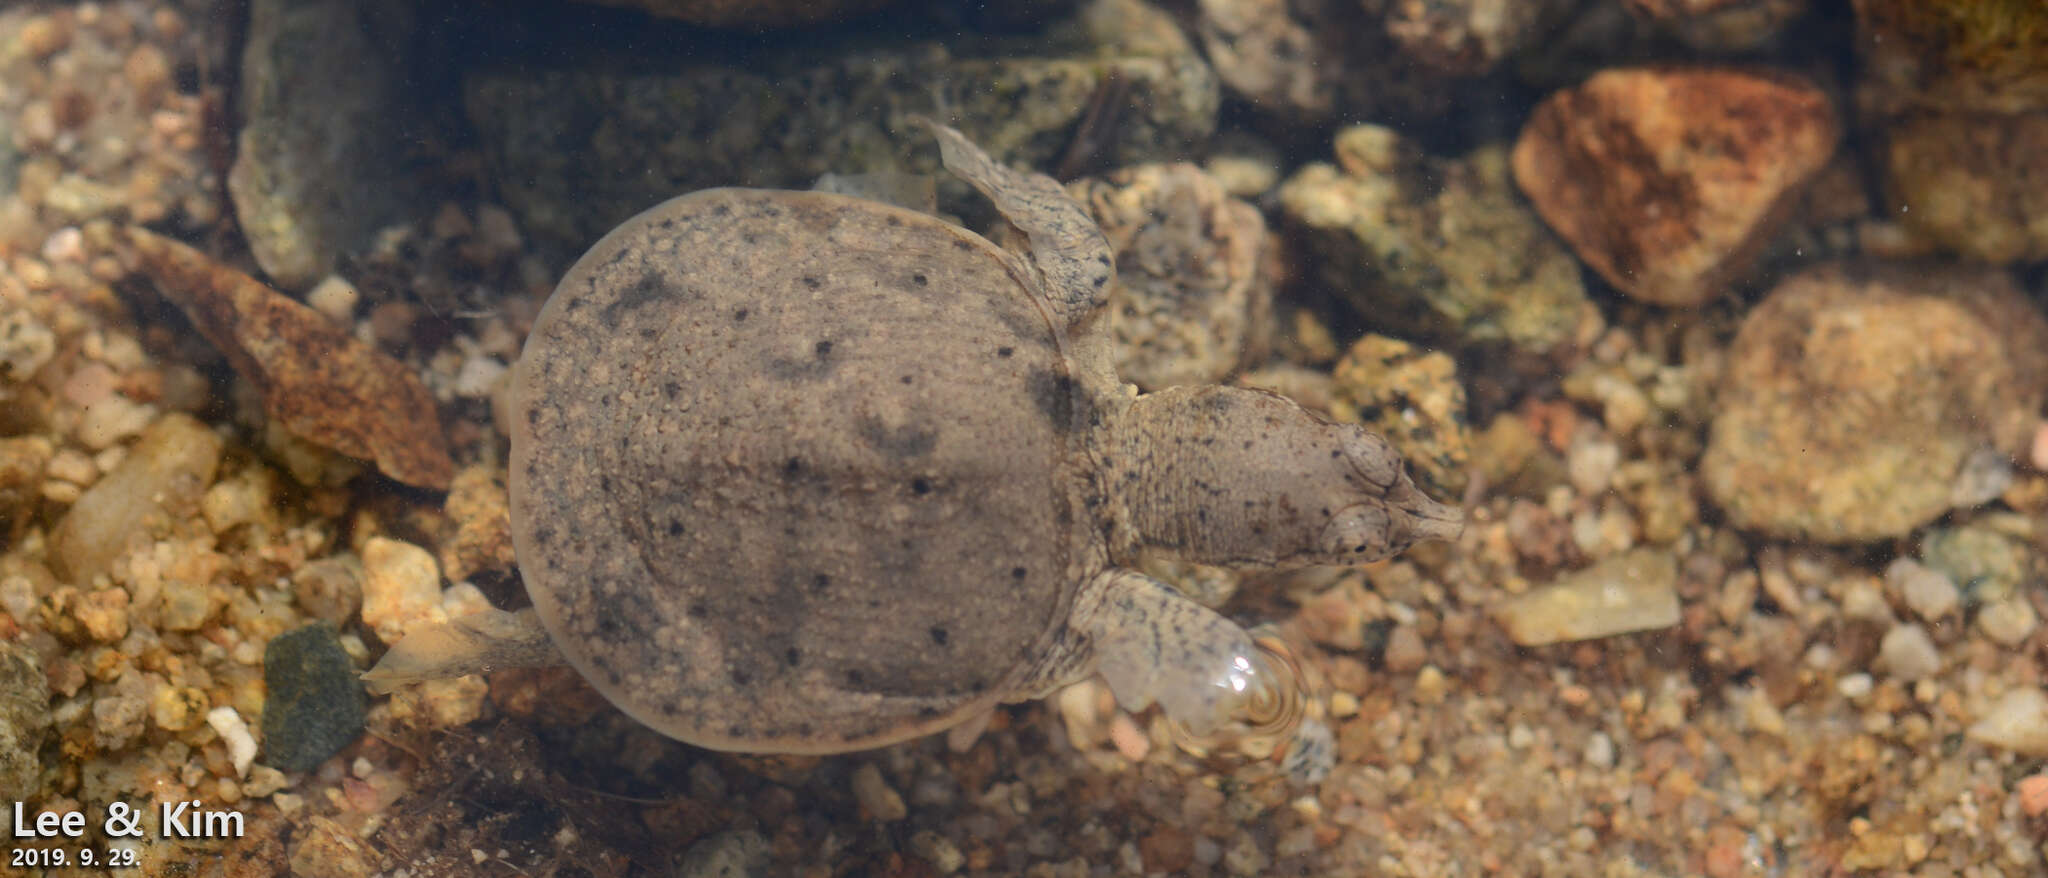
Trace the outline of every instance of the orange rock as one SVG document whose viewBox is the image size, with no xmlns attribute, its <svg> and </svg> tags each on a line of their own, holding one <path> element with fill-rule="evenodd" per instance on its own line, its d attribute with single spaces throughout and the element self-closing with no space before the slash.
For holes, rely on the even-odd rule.
<svg viewBox="0 0 2048 878">
<path fill-rule="evenodd" d="M 1669 305 L 1696 305 L 1720 295 L 1777 227 L 1800 187 L 1823 167 L 1833 151 L 1839 131 L 1827 97 L 1811 85 L 1786 77 L 1713 69 L 1632 69 L 1606 71 L 1544 100 L 1524 127 L 1511 157 L 1516 180 L 1543 217 L 1588 265 L 1617 287 L 1640 300 Z"/>
</svg>

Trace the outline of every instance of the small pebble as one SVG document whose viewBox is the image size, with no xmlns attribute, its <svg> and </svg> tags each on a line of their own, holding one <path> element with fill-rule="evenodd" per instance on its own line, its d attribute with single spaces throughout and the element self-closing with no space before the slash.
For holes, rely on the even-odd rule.
<svg viewBox="0 0 2048 878">
<path fill-rule="evenodd" d="M 907 817 L 907 808 L 900 794 L 889 785 L 876 765 L 870 761 L 857 768 L 852 777 L 852 788 L 857 801 L 872 819 L 884 822 L 893 822 Z"/>
<path fill-rule="evenodd" d="M 1615 756 L 1615 747 L 1612 738 L 1604 732 L 1596 731 L 1588 736 L 1584 751 L 1584 759 L 1588 765 L 1601 769 L 1611 768 L 1614 764 Z"/>
<path fill-rule="evenodd" d="M 1839 694 L 1846 698 L 1853 699 L 1858 699 L 1869 695 L 1874 686 L 1874 681 L 1870 674 L 1858 672 L 1846 675 L 1839 679 L 1836 687 Z"/>
<path fill-rule="evenodd" d="M 1428 660 L 1427 650 L 1418 631 L 1411 625 L 1400 625 L 1393 628 L 1389 635 L 1384 655 L 1384 664 L 1388 672 L 1406 674 L 1418 669 Z"/>
<path fill-rule="evenodd" d="M 943 835 L 933 831 L 926 830 L 914 834 L 909 841 L 912 851 L 943 875 L 950 875 L 960 870 L 965 864 L 966 858 L 955 844 Z"/>
<path fill-rule="evenodd" d="M 2018 647 L 2032 635 L 2038 623 L 2038 616 L 2026 599 L 2018 596 L 2012 596 L 1986 605 L 1978 611 L 1977 624 L 1986 637 L 2005 647 Z"/>
<path fill-rule="evenodd" d="M 1969 739 L 1994 747 L 2011 750 L 2026 756 L 2048 756 L 2048 694 L 2038 687 L 2024 686 L 2008 691 L 1966 731 Z"/>
<path fill-rule="evenodd" d="M 246 777 L 257 751 L 257 744 L 239 713 L 231 706 L 224 705 L 211 710 L 206 717 L 207 723 L 222 739 L 228 748 L 231 761 L 238 777 Z"/>
<path fill-rule="evenodd" d="M 1676 590 L 1677 566 L 1675 557 L 1665 550 L 1640 548 L 1562 576 L 1552 584 L 1509 599 L 1499 604 L 1495 614 L 1513 641 L 1520 646 L 1538 646 L 1669 627 L 1680 622 L 1680 602 Z"/>
<path fill-rule="evenodd" d="M 1930 622 L 1937 621 L 1956 609 L 1960 603 L 1960 591 L 1949 577 L 1910 558 L 1899 558 L 1888 564 L 1885 573 L 1886 583 L 1896 596 L 1921 618 Z"/>
<path fill-rule="evenodd" d="M 306 304 L 343 327 L 352 327 L 355 310 L 361 299 L 361 294 L 353 284 L 338 275 L 328 275 L 306 294 Z"/>
<path fill-rule="evenodd" d="M 419 546 L 379 536 L 370 538 L 363 546 L 361 558 L 365 573 L 362 589 L 362 618 L 386 644 L 395 643 L 408 630 L 424 622 L 441 622 L 446 620 L 440 608 L 441 593 L 439 568 L 433 556 Z"/>
<path fill-rule="evenodd" d="M 769 863 L 770 844 L 760 833 L 750 830 L 729 830 L 712 834 L 693 843 L 671 874 L 676 878 L 750 878 L 764 874 Z"/>
<path fill-rule="evenodd" d="M 2015 791 L 2023 811 L 2030 818 L 2039 817 L 2048 812 L 2048 773 L 2037 773 L 2021 779 L 2015 784 Z"/>
<path fill-rule="evenodd" d="M 1901 624 L 1893 627 L 1883 638 L 1880 647 L 1880 661 L 1894 678 L 1910 681 L 1928 678 L 1938 673 L 1941 667 L 1940 655 L 1925 629 L 1918 624 Z"/>
</svg>

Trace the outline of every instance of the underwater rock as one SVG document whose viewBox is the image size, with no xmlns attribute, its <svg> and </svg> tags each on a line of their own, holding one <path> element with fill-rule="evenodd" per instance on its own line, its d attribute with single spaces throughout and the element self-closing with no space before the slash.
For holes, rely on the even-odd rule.
<svg viewBox="0 0 2048 878">
<path fill-rule="evenodd" d="M 1388 439 L 1406 457 L 1414 480 L 1433 496 L 1462 497 L 1468 478 L 1467 464 L 1470 456 L 1470 431 L 1466 419 L 1466 393 L 1456 374 L 1456 364 L 1449 355 L 1382 335 L 1368 334 L 1355 343 L 1339 361 L 1333 371 L 1338 397 L 1330 412 L 1337 420 L 1358 423 Z"/>
<path fill-rule="evenodd" d="M 1754 50 L 1767 46 L 1783 33 L 1786 25 L 1806 13 L 1811 5 L 1810 0 L 1624 0 L 1629 10 L 1653 22 L 1657 30 L 1692 48 L 1703 51 L 1730 52 Z"/>
<path fill-rule="evenodd" d="M 713 833 L 693 843 L 683 856 L 672 873 L 677 878 L 752 878 L 766 874 L 770 854 L 769 842 L 759 832 L 742 829 Z"/>
<path fill-rule="evenodd" d="M 1182 164 L 1141 166 L 1068 184 L 1067 190 L 1101 226 L 1116 260 L 1118 285 L 1111 292 L 1109 317 L 1119 374 L 1147 391 L 1180 384 L 1206 384 L 1218 381 L 1261 353 L 1255 349 L 1270 317 L 1275 279 L 1270 267 L 1274 243 L 1257 208 L 1225 193 L 1220 184 L 1197 166 Z"/>
<path fill-rule="evenodd" d="M 1931 529 L 1923 538 L 1920 553 L 1922 563 L 1930 570 L 1965 588 L 1960 597 L 1964 606 L 1972 607 L 2016 597 L 2023 598 L 2029 585 L 2040 582 L 2048 572 L 2048 562 L 2024 537 L 1996 525 L 1995 519 L 1987 518 L 1959 525 Z"/>
<path fill-rule="evenodd" d="M 2048 111 L 2023 115 L 1941 113 L 1910 115 L 1894 122 L 1887 130 L 1884 169 L 1891 203 L 1887 214 L 1918 238 L 1940 250 L 1991 263 L 2048 260 Z"/>
<path fill-rule="evenodd" d="M 1406 56 L 1427 67 L 1447 74 L 1472 75 L 1485 73 L 1529 43 L 1542 38 L 1562 14 L 1576 4 L 1570 0 L 1432 0 L 1428 2 L 1386 2 L 1384 30 Z"/>
<path fill-rule="evenodd" d="M 114 469 L 87 489 L 60 520 L 53 534 L 51 558 L 58 574 L 70 583 L 86 586 L 115 560 L 146 540 L 172 533 L 180 523 L 204 528 L 197 515 L 198 502 L 216 475 L 225 442 L 202 423 L 184 414 L 169 414 L 150 425 Z"/>
<path fill-rule="evenodd" d="M 1731 346 L 1701 471 L 1707 493 L 1736 526 L 1791 538 L 1852 542 L 1899 537 L 1952 508 L 1955 482 L 1974 454 L 1988 447 L 2011 456 L 2026 448 L 2048 384 L 2048 324 L 2003 272 L 1914 266 L 1833 263 L 1807 270 L 1783 282 L 1749 313 Z"/>
<path fill-rule="evenodd" d="M 1096 133 L 1095 157 L 1113 167 L 1184 155 L 1212 133 L 1221 96 L 1215 76 L 1169 15 L 1139 0 L 1097 0 L 1028 41 L 988 40 L 847 47 L 824 53 L 813 47 L 766 53 L 746 64 L 692 60 L 688 66 L 657 67 L 654 58 L 626 73 L 609 64 L 541 71 L 528 66 L 472 70 L 464 84 L 466 110 L 494 164 L 504 196 L 529 234 L 559 257 L 571 256 L 626 218 L 667 197 L 714 186 L 803 188 L 825 173 L 937 172 L 933 151 L 904 149 L 910 115 L 924 114 L 949 121 L 1006 162 L 1045 168 L 1063 157 L 1098 94 L 1113 101 L 1113 120 Z"/>
<path fill-rule="evenodd" d="M 679 20 L 702 26 L 736 28 L 772 28 L 814 25 L 864 15 L 891 5 L 897 0 L 583 0 L 606 5 L 636 9 L 655 15 Z"/>
<path fill-rule="evenodd" d="M 1554 93 L 1535 110 L 1518 139 L 1512 157 L 1515 180 L 1545 220 L 1588 265 L 1621 290 L 1643 301 L 1676 306 L 1695 306 L 1724 293 L 1777 228 L 1802 185 L 1821 170 L 1833 152 L 1838 131 L 1826 94 L 1793 78 L 1723 70 L 1625 69 L 1602 72 L 1580 85 Z"/>
<path fill-rule="evenodd" d="M 1568 3 L 1548 1 L 1505 4 L 1481 2 L 1384 3 L 1353 0 L 1199 0 L 1196 23 L 1206 53 L 1226 87 L 1261 111 L 1286 120 L 1312 123 L 1368 117 L 1439 119 L 1460 103 L 1460 87 L 1468 75 L 1482 73 L 1545 31 L 1544 24 Z"/>
<path fill-rule="evenodd" d="M 7 790 L 10 797 L 33 799 L 40 785 L 42 766 L 40 751 L 45 728 L 50 724 L 49 688 L 35 653 L 25 644 L 0 639 L 0 790 Z"/>
<path fill-rule="evenodd" d="M 411 368 L 351 336 L 320 313 L 187 246 L 137 227 L 127 228 L 126 239 L 161 292 L 180 307 L 244 378 L 261 390 L 266 412 L 296 437 L 349 456 L 371 460 L 387 477 L 419 487 L 447 490 L 453 470 L 434 401 Z"/>
<path fill-rule="evenodd" d="M 451 582 L 467 580 L 480 573 L 509 571 L 516 562 L 510 533 L 509 500 L 502 470 L 494 466 L 476 465 L 465 468 L 456 474 L 444 507 L 447 517 L 458 524 L 454 534 L 436 548 L 443 575 Z"/>
<path fill-rule="evenodd" d="M 1289 221 L 1305 230 L 1324 282 L 1380 326 L 1456 340 L 1459 344 L 1504 343 L 1529 351 L 1546 352 L 1570 340 L 1590 308 L 1577 264 L 1534 215 L 1514 197 L 1502 149 L 1485 148 L 1459 160 L 1428 157 L 1389 128 L 1357 125 L 1341 132 L 1335 142 L 1336 164 L 1310 163 L 1280 188 L 1280 204 Z"/>
<path fill-rule="evenodd" d="M 2048 693 L 2035 686 L 2020 686 L 2004 693 L 1967 731 L 1968 738 L 1979 743 L 2034 757 L 2048 756 Z"/>
<path fill-rule="evenodd" d="M 1667 550 L 1644 547 L 1601 561 L 1593 566 L 1564 574 L 1552 583 L 1502 602 L 1495 610 L 1496 617 L 1516 644 L 1527 647 L 1591 639 L 1674 626 L 1680 622 L 1680 601 L 1676 590 L 1677 561 Z"/>
<path fill-rule="evenodd" d="M 334 627 L 316 622 L 271 639 L 264 653 L 264 680 L 267 694 L 262 715 L 265 763 L 287 772 L 304 772 L 312 769 L 363 733 L 367 702 L 354 665 L 341 646 Z"/>
<path fill-rule="evenodd" d="M 1955 0 L 1936 4 L 1919 0 L 1854 0 L 1858 46 L 1858 102 L 1872 114 L 1891 114 L 1914 110 L 2011 114 L 2048 111 L 2048 4 L 2015 0 Z"/>
<path fill-rule="evenodd" d="M 333 270 L 338 254 L 367 245 L 374 230 L 403 216 L 415 190 L 403 175 L 410 86 L 404 53 L 413 39 L 415 20 L 412 4 L 390 0 L 254 0 L 249 6 L 249 23 L 240 84 L 242 126 L 228 183 L 238 220 L 257 262 L 281 287 L 305 289 Z"/>
</svg>

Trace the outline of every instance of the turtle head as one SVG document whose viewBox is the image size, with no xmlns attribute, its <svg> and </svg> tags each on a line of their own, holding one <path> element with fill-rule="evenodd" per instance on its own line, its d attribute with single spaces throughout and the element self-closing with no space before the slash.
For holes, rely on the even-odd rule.
<svg viewBox="0 0 2048 878">
<path fill-rule="evenodd" d="M 1240 568 L 1359 564 L 1388 557 L 1423 539 L 1454 539 L 1462 530 L 1462 512 L 1429 497 L 1414 485 L 1399 454 L 1382 438 L 1353 425 L 1332 423 L 1277 395 L 1257 390 L 1211 386 L 1173 388 L 1136 399 L 1112 432 L 1108 481 L 1118 500 L 1120 548 L 1161 552 L 1192 562 Z"/>
</svg>

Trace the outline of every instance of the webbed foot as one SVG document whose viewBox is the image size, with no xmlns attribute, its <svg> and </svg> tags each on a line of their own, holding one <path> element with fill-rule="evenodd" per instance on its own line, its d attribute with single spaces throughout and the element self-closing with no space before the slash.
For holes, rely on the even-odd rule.
<svg viewBox="0 0 2048 878">
<path fill-rule="evenodd" d="M 416 630 L 400 639 L 373 668 L 359 676 L 372 694 L 386 694 L 404 685 L 436 679 L 452 678 L 507 667 L 527 667 L 564 663 L 531 608 L 515 612 L 488 609 Z"/>
<path fill-rule="evenodd" d="M 1245 630 L 1157 580 L 1133 571 L 1117 569 L 1104 572 L 1084 589 L 1074 613 L 1074 624 L 1089 635 L 1096 665 L 1124 710 L 1137 711 L 1154 702 L 1192 739 L 1212 739 L 1248 736 L 1290 738 L 1301 725 L 1306 694 L 1300 671 L 1288 654 L 1258 642 Z"/>
</svg>

